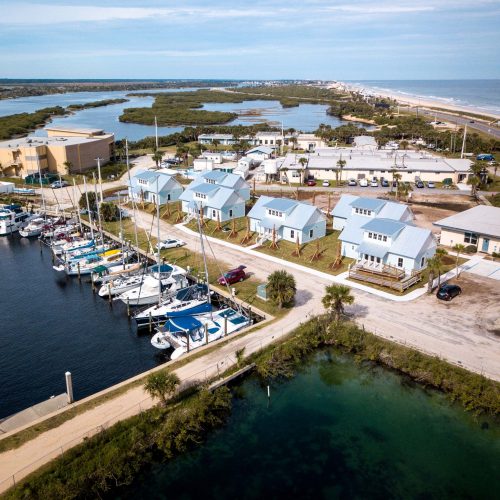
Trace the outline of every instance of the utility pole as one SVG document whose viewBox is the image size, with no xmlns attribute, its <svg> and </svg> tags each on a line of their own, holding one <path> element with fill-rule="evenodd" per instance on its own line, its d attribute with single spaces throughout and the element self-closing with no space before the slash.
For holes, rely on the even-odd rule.
<svg viewBox="0 0 500 500">
<path fill-rule="evenodd" d="M 467 134 L 467 124 L 465 124 L 463 140 L 461 152 L 461 154 L 460 158 L 462 158 L 463 159 L 465 151 L 466 140 Z"/>
<path fill-rule="evenodd" d="M 159 146 L 158 139 L 158 131 L 157 118 L 155 114 L 155 139 L 156 151 L 157 151 Z"/>
</svg>

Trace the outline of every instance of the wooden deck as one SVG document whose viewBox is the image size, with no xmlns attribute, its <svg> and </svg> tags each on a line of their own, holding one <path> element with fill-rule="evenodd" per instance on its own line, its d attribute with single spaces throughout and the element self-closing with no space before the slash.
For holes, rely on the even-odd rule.
<svg viewBox="0 0 500 500">
<path fill-rule="evenodd" d="M 350 278 L 388 288 L 398 291 L 401 293 L 421 280 L 421 272 L 414 272 L 409 276 L 406 275 L 404 271 L 390 266 L 384 266 L 381 268 L 372 267 L 361 264 L 357 264 L 349 269 L 349 278 Z"/>
</svg>

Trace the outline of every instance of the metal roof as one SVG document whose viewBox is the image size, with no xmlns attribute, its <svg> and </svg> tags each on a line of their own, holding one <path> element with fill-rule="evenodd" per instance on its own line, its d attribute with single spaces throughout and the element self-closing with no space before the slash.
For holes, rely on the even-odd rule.
<svg viewBox="0 0 500 500">
<path fill-rule="evenodd" d="M 273 149 L 267 146 L 257 146 L 245 152 L 246 155 L 251 154 L 257 152 L 261 152 L 265 154 L 271 154 L 275 151 Z"/>
<path fill-rule="evenodd" d="M 444 228 L 448 228 L 453 230 L 473 232 L 479 234 L 500 238 L 500 208 L 491 206 L 479 205 L 470 209 L 435 222 L 434 225 Z"/>
<path fill-rule="evenodd" d="M 373 198 L 359 197 L 351 202 L 351 206 L 355 208 L 365 209 L 370 210 L 377 211 L 381 209 L 386 202 L 385 201 Z"/>
<path fill-rule="evenodd" d="M 267 208 L 280 211 L 287 212 L 293 208 L 297 207 L 298 202 L 287 198 L 273 198 L 263 205 Z"/>
<path fill-rule="evenodd" d="M 389 247 L 383 245 L 379 245 L 374 243 L 364 241 L 359 245 L 357 250 L 359 254 L 367 254 L 375 257 L 384 258 L 389 252 Z"/>
<path fill-rule="evenodd" d="M 363 225 L 363 229 L 366 231 L 370 231 L 386 235 L 391 236 L 391 237 L 400 231 L 405 227 L 404 223 L 388 219 L 374 218 Z"/>
</svg>

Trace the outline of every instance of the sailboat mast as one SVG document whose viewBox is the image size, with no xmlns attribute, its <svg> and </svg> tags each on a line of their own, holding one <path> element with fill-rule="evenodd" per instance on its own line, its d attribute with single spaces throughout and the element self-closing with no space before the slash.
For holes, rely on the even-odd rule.
<svg viewBox="0 0 500 500">
<path fill-rule="evenodd" d="M 210 290 L 208 289 L 209 285 L 209 280 L 208 273 L 206 256 L 205 251 L 203 238 L 203 234 L 201 226 L 200 215 L 199 211 L 198 209 L 197 216 L 197 220 L 200 237 L 200 244 L 203 257 L 205 277 L 207 289 L 207 302 L 211 304 L 211 301 Z M 200 201 L 200 210 L 202 210 L 202 205 Z"/>
<path fill-rule="evenodd" d="M 97 212 L 98 220 L 99 230 L 101 237 L 101 242 L 103 245 L 104 241 L 103 230 L 101 219 L 100 209 L 100 205 L 98 200 L 97 185 L 95 175 L 93 172 L 93 177 L 94 187 L 95 197 Z"/>
<path fill-rule="evenodd" d="M 81 219 L 80 209 L 79 204 L 79 200 L 75 202 L 75 208 L 77 212 L 80 230 L 81 233 L 83 233 L 83 229 Z M 74 193 L 76 199 L 76 182 L 74 178 L 73 179 L 73 185 L 75 189 Z M 73 204 L 73 199 L 72 202 Z"/>
<path fill-rule="evenodd" d="M 157 118 L 155 114 L 155 139 L 156 151 L 157 151 L 159 146 L 158 139 L 158 131 Z"/>
<path fill-rule="evenodd" d="M 139 249 L 136 216 L 136 208 L 134 199 L 132 199 L 132 206 L 134 222 L 134 227 L 135 243 L 136 249 Z M 126 160 L 127 173 L 128 175 L 128 180 L 130 188 L 132 187 L 131 180 L 130 169 L 129 158 L 128 141 L 126 138 L 125 142 Z M 141 254 L 138 254 L 138 261 L 139 259 L 139 255 Z"/>
<path fill-rule="evenodd" d="M 157 225 L 157 252 L 158 278 L 158 304 L 161 304 L 162 295 L 160 273 L 160 267 L 161 263 L 160 252 L 160 217 L 159 182 L 159 174 L 156 177 L 156 195 L 155 199 L 156 203 Z"/>
<path fill-rule="evenodd" d="M 89 215 L 90 228 L 91 232 L 91 237 L 93 241 L 94 239 L 93 221 L 92 214 L 90 207 L 88 193 L 86 181 L 86 177 L 84 175 L 84 183 L 85 195 L 86 199 L 87 211 Z"/>
<path fill-rule="evenodd" d="M 46 215 L 46 206 L 42 180 L 40 163 L 38 153 L 35 147 L 35 153 L 39 177 L 40 186 L 41 190 L 42 204 L 44 215 Z"/>
</svg>

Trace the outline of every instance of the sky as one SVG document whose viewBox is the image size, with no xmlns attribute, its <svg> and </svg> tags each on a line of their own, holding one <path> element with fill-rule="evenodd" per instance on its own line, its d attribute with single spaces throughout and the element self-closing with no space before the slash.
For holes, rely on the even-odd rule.
<svg viewBox="0 0 500 500">
<path fill-rule="evenodd" d="M 0 0 L 0 78 L 138 78 L 307 79 L 342 80 L 500 78 L 500 0 L 256 0 L 252 1 L 230 0 L 100 0 Z"/>
</svg>

